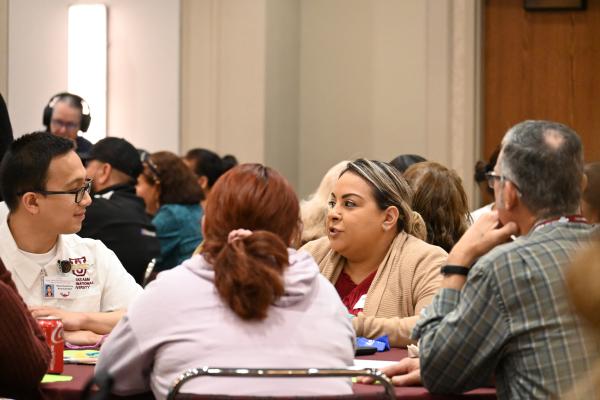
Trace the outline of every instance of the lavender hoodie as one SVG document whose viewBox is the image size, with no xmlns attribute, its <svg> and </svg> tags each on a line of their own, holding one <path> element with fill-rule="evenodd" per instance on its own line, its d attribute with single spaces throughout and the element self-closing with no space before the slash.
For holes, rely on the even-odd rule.
<svg viewBox="0 0 600 400">
<path fill-rule="evenodd" d="M 343 368 L 353 364 L 354 332 L 336 290 L 328 280 L 321 276 L 317 265 L 308 253 L 289 249 L 290 265 L 284 273 L 285 293 L 268 311 L 268 317 L 260 322 L 246 322 L 237 317 L 220 299 L 214 286 L 214 271 L 200 254 L 191 258 L 178 267 L 161 273 L 130 306 L 126 315 L 114 329 L 103 346 L 96 370 L 107 370 L 115 379 L 114 392 L 126 395 L 152 390 L 157 399 L 165 398 L 169 387 L 177 376 L 188 368 L 207 366 L 213 367 L 284 368 Z M 334 378 L 317 379 L 313 378 L 219 378 L 199 377 L 182 386 L 182 391 L 188 393 L 246 395 L 328 395 L 353 393 L 349 380 Z"/>
</svg>

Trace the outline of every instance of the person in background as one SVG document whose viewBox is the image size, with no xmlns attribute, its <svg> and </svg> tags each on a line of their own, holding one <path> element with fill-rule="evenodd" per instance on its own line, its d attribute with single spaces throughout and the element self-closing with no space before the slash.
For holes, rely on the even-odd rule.
<svg viewBox="0 0 600 400">
<path fill-rule="evenodd" d="M 18 400 L 22 399 L 27 400 L 43 398 L 38 385 L 48 368 L 51 356 L 43 334 L 40 330 L 36 321 L 31 315 L 19 294 L 9 273 L 0 258 L 0 304 L 2 304 L 2 317 L 0 323 L 0 396 Z"/>
<path fill-rule="evenodd" d="M 600 346 L 600 305 L 600 236 L 595 236 L 591 245 L 576 256 L 566 274 L 566 280 L 569 297 L 576 311 L 586 322 L 586 326 L 591 332 L 597 345 Z M 589 373 L 585 376 L 580 377 L 575 386 L 578 390 L 574 390 L 562 398 L 563 400 L 590 399 L 598 399 L 600 395 L 600 359 L 596 359 L 594 367 L 590 369 Z M 600 230 L 596 229 L 596 235 L 600 235 Z"/>
<path fill-rule="evenodd" d="M 143 170 L 143 166 L 135 147 L 123 138 L 107 137 L 96 143 L 86 157 L 86 176 L 92 180 L 93 203 L 86 209 L 86 216 L 78 236 L 101 240 L 109 249 L 113 250 L 125 268 L 134 278 L 139 285 L 143 284 L 145 271 L 150 261 L 160 256 L 160 246 L 155 227 L 146 213 L 144 200 L 136 195 L 135 183 Z"/>
<path fill-rule="evenodd" d="M 560 398 L 570 390 L 579 390 L 574 383 L 588 371 L 600 355 L 598 347 L 584 331 L 582 321 L 574 312 L 568 298 L 565 277 L 572 259 L 590 239 L 593 228 L 577 213 L 584 183 L 582 144 L 577 134 L 565 125 L 549 121 L 524 121 L 511 128 L 504 137 L 495 169 L 487 175 L 489 185 L 494 188 L 496 210 L 481 216 L 467 231 L 450 252 L 447 265 L 440 271 L 444 274 L 442 288 L 429 307 L 424 310 L 412 334 L 412 339 L 419 339 L 419 359 L 405 359 L 383 371 L 393 376 L 396 384 L 417 384 L 420 380 L 432 393 L 460 393 L 488 383 L 494 377 L 499 399 L 535 399 Z M 595 270 L 589 277 L 598 277 Z"/>
<path fill-rule="evenodd" d="M 433 246 L 414 236 L 413 232 L 424 238 L 424 228 L 415 221 L 423 222 L 411 209 L 412 191 L 402 175 L 392 166 L 384 162 L 359 159 L 347 164 L 334 186 L 330 195 L 327 222 L 327 236 L 307 243 L 302 248 L 310 253 L 318 263 L 322 274 L 333 283 L 349 314 L 354 315 L 352 322 L 358 336 L 373 338 L 387 334 L 391 345 L 397 347 L 413 343 L 409 336 L 421 309 L 428 305 L 438 289 L 441 278 L 438 270 L 446 261 L 447 253 L 437 246 Z"/>
<path fill-rule="evenodd" d="M 0 163 L 2 159 L 9 146 L 13 140 L 13 135 L 12 128 L 8 111 L 6 104 L 1 94 L 0 95 Z M 3 202 L 0 206 L 0 217 L 4 217 L 8 211 Z M 2 196 L 0 193 L 0 202 L 2 202 Z"/>
<path fill-rule="evenodd" d="M 144 167 L 142 174 L 138 178 L 136 189 L 138 195 L 144 200 L 147 214 L 152 215 L 152 222 L 155 227 L 160 244 L 160 256 L 156 262 L 155 271 L 159 272 L 179 265 L 185 260 L 189 258 L 202 240 L 202 235 L 200 226 L 203 212 L 200 202 L 204 199 L 202 190 L 196 181 L 196 176 L 177 155 L 170 152 L 162 151 L 150 155 L 144 153 L 143 163 Z"/>
<path fill-rule="evenodd" d="M 223 169 L 223 173 L 227 172 L 230 169 L 238 165 L 238 161 L 236 157 L 230 154 L 226 154 L 226 155 L 222 157 Z"/>
<path fill-rule="evenodd" d="M 456 172 L 434 162 L 421 162 L 412 165 L 402 174 L 414 191 L 412 209 L 420 214 L 424 219 L 427 229 L 427 243 L 442 247 L 448 253 L 464 233 L 470 224 L 470 217 L 467 197 L 462 185 L 462 181 Z"/>
<path fill-rule="evenodd" d="M 328 203 L 332 189 L 340 174 L 346 167 L 349 161 L 341 161 L 328 170 L 322 179 L 316 191 L 300 203 L 302 221 L 303 225 L 301 241 L 304 244 L 310 241 L 318 239 L 327 235 L 326 221 L 329 210 Z"/>
<path fill-rule="evenodd" d="M 215 153 L 209 150 L 200 148 L 196 148 L 188 151 L 183 159 L 186 164 L 196 175 L 200 186 L 204 194 L 203 207 L 209 194 L 211 189 L 219 177 L 234 165 L 237 165 L 237 159 L 232 166 L 230 162 L 226 165 L 223 159 Z M 226 156 L 230 158 L 234 156 Z"/>
<path fill-rule="evenodd" d="M 596 162 L 585 165 L 584 170 L 587 180 L 587 185 L 583 192 L 581 202 L 581 211 L 583 216 L 592 224 L 596 224 L 600 223 L 600 162 Z"/>
<path fill-rule="evenodd" d="M 422 162 L 427 161 L 425 158 L 419 155 L 411 154 L 404 154 L 398 156 L 391 161 L 390 160 L 390 164 L 403 174 L 411 165 Z"/>
<path fill-rule="evenodd" d="M 287 181 L 276 171 L 258 164 L 243 164 L 232 169 L 218 180 L 208 198 L 203 226 L 205 241 L 202 253 L 186 261 L 179 267 L 162 273 L 152 282 L 104 344 L 96 370 L 108 372 L 114 379 L 114 392 L 118 394 L 134 394 L 152 390 L 157 399 L 164 399 L 173 380 L 186 369 L 202 365 L 243 368 L 344 368 L 353 363 L 354 334 L 343 305 L 330 283 L 319 274 L 319 269 L 309 254 L 289 248 L 299 237 L 299 207 L 296 195 Z M 349 395 L 352 391 L 349 380 L 336 378 L 312 379 L 309 384 L 300 379 L 285 379 L 204 377 L 185 384 L 185 393 L 256 396 Z"/>
<path fill-rule="evenodd" d="M 10 211 L 7 218 L 0 219 L 0 257 L 13 276 L 16 287 L 35 317 L 54 316 L 61 318 L 64 325 L 66 341 L 73 344 L 98 344 L 104 335 L 109 333 L 120 318 L 131 301 L 143 290 L 125 270 L 114 253 L 98 240 L 82 238 L 74 233 L 79 232 L 87 208 L 91 202 L 91 181 L 86 179 L 86 171 L 74 150 L 72 141 L 44 132 L 23 135 L 12 143 L 0 166 L 0 188 Z M 45 297 L 43 289 L 46 285 L 55 285 L 54 298 Z"/>
<path fill-rule="evenodd" d="M 474 178 L 479 187 L 483 206 L 471 212 L 471 220 L 474 222 L 483 214 L 493 210 L 494 208 L 494 194 L 493 189 L 489 187 L 486 174 L 494 170 L 500 150 L 500 145 L 498 145 L 491 155 L 489 160 L 487 163 L 481 160 L 477 162 L 474 168 L 475 171 Z"/>
<path fill-rule="evenodd" d="M 79 96 L 71 93 L 63 92 L 53 96 L 46 105 L 43 112 L 43 123 L 47 131 L 55 135 L 71 140 L 74 144 L 77 154 L 83 157 L 92 149 L 92 143 L 82 136 L 78 135 L 79 131 L 84 132 L 88 130 L 91 120 L 90 110 L 86 101 Z"/>
<path fill-rule="evenodd" d="M 13 133 L 9 115 L 7 107 L 4 99 L 0 93 L 0 163 L 2 159 L 9 146 L 13 140 Z M 0 199 L 1 202 L 1 196 Z"/>
</svg>

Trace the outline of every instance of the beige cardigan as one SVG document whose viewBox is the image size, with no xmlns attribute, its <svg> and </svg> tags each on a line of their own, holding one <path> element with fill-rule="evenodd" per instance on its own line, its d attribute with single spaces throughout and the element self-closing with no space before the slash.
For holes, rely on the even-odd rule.
<svg viewBox="0 0 600 400">
<path fill-rule="evenodd" d="M 378 269 L 368 292 L 363 312 L 352 320 L 357 336 L 372 338 L 387 334 L 389 338 L 391 346 L 398 347 L 414 342 L 408 338 L 418 318 L 420 310 L 430 304 L 440 285 L 441 279 L 440 268 L 447 260 L 447 253 L 439 247 L 431 245 L 404 232 L 396 236 Z M 302 248 L 314 257 L 323 275 L 334 285 L 345 265 L 345 259 L 329 247 L 329 239 L 325 237 L 307 243 Z"/>
</svg>

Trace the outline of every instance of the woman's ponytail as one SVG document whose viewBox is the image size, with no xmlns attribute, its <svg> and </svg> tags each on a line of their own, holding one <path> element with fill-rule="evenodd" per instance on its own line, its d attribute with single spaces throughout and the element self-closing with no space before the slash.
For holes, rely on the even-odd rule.
<svg viewBox="0 0 600 400">
<path fill-rule="evenodd" d="M 221 250 L 213 261 L 215 273 L 215 286 L 220 296 L 236 315 L 245 320 L 263 320 L 267 315 L 268 308 L 284 293 L 283 272 L 288 263 L 288 256 L 287 247 L 277 235 L 266 231 L 256 231 L 248 236 L 230 241 L 224 244 Z"/>
</svg>

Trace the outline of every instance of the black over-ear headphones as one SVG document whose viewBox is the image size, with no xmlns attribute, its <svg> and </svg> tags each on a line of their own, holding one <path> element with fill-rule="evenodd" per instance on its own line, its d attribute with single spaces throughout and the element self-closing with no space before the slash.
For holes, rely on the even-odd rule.
<svg viewBox="0 0 600 400">
<path fill-rule="evenodd" d="M 81 111 L 81 115 L 80 130 L 85 133 L 88 129 L 91 121 L 90 109 L 89 106 L 85 100 L 81 97 L 77 95 L 66 92 L 62 92 L 55 95 L 51 98 L 46 106 L 45 106 L 43 114 L 43 123 L 49 131 L 54 107 L 56 103 L 62 100 L 67 99 L 72 99 L 72 101 L 80 106 Z"/>
</svg>

